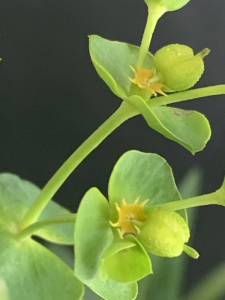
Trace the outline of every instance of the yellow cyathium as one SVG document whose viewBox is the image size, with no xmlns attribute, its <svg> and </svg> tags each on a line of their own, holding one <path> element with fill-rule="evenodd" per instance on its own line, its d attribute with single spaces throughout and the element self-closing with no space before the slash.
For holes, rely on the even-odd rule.
<svg viewBox="0 0 225 300">
<path fill-rule="evenodd" d="M 138 197 L 135 201 L 135 202 L 131 204 L 127 204 L 125 200 L 126 199 L 122 199 L 122 204 L 121 208 L 117 203 L 115 203 L 117 211 L 118 211 L 119 217 L 118 221 L 115 223 L 110 222 L 111 226 L 120 228 L 120 237 L 123 238 L 124 234 L 129 233 L 137 235 L 137 230 L 132 221 L 144 222 L 146 219 L 143 209 L 144 205 L 149 201 L 148 199 L 143 202 L 139 205 L 138 202 L 140 197 Z"/>
<path fill-rule="evenodd" d="M 135 79 L 129 78 L 131 82 L 137 85 L 141 88 L 148 90 L 155 96 L 157 96 L 157 93 L 167 96 L 162 90 L 161 90 L 164 85 L 162 83 L 154 81 L 154 71 L 145 69 L 138 66 L 136 71 L 132 66 L 130 66 L 133 71 L 135 75 Z"/>
</svg>

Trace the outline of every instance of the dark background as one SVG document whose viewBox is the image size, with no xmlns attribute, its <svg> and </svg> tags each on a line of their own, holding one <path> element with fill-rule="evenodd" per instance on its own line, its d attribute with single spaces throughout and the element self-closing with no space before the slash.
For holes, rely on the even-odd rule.
<svg viewBox="0 0 225 300">
<path fill-rule="evenodd" d="M 37 184 L 41 188 L 69 155 L 99 126 L 116 110 L 120 103 L 120 99 L 113 95 L 96 73 L 89 58 L 87 35 L 98 34 L 108 39 L 126 41 L 139 46 L 146 20 L 147 10 L 144 1 L 140 0 L 6 0 L 0 0 L 0 56 L 3 60 L 0 64 L 0 171 L 14 173 Z M 204 151 L 193 156 L 179 145 L 166 139 L 148 127 L 143 118 L 138 116 L 124 124 L 100 145 L 74 172 L 56 195 L 54 199 L 74 212 L 85 191 L 95 185 L 106 195 L 108 178 L 113 166 L 121 154 L 130 149 L 135 149 L 147 152 L 155 152 L 163 156 L 173 168 L 176 180 L 180 180 L 190 167 L 197 164 L 204 169 L 204 180 L 203 193 L 214 192 L 221 185 L 225 168 L 225 95 L 191 101 L 176 105 L 183 108 L 198 110 L 206 115 L 212 126 L 212 137 Z M 189 4 L 179 11 L 166 13 L 158 23 L 151 46 L 151 52 L 156 52 L 160 47 L 173 43 L 187 44 L 193 48 L 196 53 L 207 47 L 211 49 L 210 55 L 205 60 L 206 70 L 201 80 L 196 86 L 200 87 L 225 83 L 225 39 L 224 35 L 225 21 L 224 15 L 225 5 L 224 0 L 191 0 Z M 199 250 L 201 255 L 198 261 L 191 261 L 188 278 L 191 285 L 217 263 L 224 259 L 225 239 L 225 209 L 218 207 L 204 207 L 199 210 L 194 247 Z"/>
</svg>

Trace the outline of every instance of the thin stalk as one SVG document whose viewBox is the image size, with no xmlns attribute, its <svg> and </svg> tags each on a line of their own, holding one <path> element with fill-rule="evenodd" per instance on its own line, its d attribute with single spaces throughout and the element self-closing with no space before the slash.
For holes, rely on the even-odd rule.
<svg viewBox="0 0 225 300">
<path fill-rule="evenodd" d="M 158 106 L 170 104 L 198 98 L 210 96 L 217 95 L 225 94 L 225 85 L 215 85 L 217 86 L 212 86 L 203 88 L 195 89 L 182 92 L 175 93 L 168 96 L 169 97 L 164 96 L 155 98 L 151 98 L 148 103 L 148 105 L 153 106 Z"/>
<path fill-rule="evenodd" d="M 33 223 L 33 224 L 28 226 L 17 234 L 16 236 L 17 240 L 22 241 L 23 241 L 30 237 L 37 231 L 43 228 L 53 225 L 57 225 L 67 223 L 74 223 L 76 219 L 76 214 L 64 214 L 66 215 L 62 215 L 50 218 L 37 222 Z"/>
<path fill-rule="evenodd" d="M 158 20 L 165 12 L 166 10 L 162 7 L 157 6 L 155 5 L 151 5 L 148 9 L 148 16 L 147 21 L 142 40 L 137 64 L 139 67 L 143 67 L 147 53 L 148 53 L 152 37 L 154 31 Z"/>
<path fill-rule="evenodd" d="M 46 206 L 53 196 L 61 186 L 68 177 L 75 169 L 96 147 L 111 133 L 124 122 L 133 116 L 137 115 L 138 113 L 135 109 L 124 101 L 114 114 L 107 120 L 85 141 L 65 162 L 48 182 L 43 189 L 35 201 L 26 214 L 20 225 L 21 230 L 25 228 L 36 221 Z"/>
<path fill-rule="evenodd" d="M 162 207 L 167 208 L 171 210 L 175 211 L 183 209 L 186 209 L 194 207 L 210 205 L 216 204 L 217 205 L 225 205 L 225 190 L 222 188 L 221 188 L 215 192 L 208 194 L 203 195 L 187 199 L 175 201 L 167 203 L 160 205 Z"/>
</svg>

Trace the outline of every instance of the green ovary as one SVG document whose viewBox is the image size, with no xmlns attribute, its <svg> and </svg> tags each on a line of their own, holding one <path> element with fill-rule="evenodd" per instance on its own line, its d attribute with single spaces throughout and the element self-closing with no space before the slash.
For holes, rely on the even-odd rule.
<svg viewBox="0 0 225 300">
<path fill-rule="evenodd" d="M 164 80 L 164 85 L 169 89 L 173 91 L 183 91 L 188 89 L 195 85 L 202 75 L 204 71 L 204 66 L 203 57 L 209 53 L 208 49 L 204 50 L 198 54 L 194 55 L 193 51 L 190 47 L 183 45 L 176 44 L 172 44 L 164 47 L 157 51 L 154 57 L 154 65 L 156 69 L 162 76 Z"/>
<path fill-rule="evenodd" d="M 182 253 L 184 248 L 184 244 L 189 240 L 190 234 L 188 226 L 182 217 L 178 214 L 174 212 L 159 207 L 157 208 L 150 208 L 146 214 L 147 219 L 141 228 L 139 233 L 138 238 L 146 249 L 149 252 L 156 255 L 166 257 L 174 257 L 178 256 Z"/>
</svg>

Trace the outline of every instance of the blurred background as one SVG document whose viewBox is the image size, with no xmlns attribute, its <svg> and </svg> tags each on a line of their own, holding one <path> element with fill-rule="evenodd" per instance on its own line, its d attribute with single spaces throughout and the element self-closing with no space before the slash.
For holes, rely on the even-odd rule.
<svg viewBox="0 0 225 300">
<path fill-rule="evenodd" d="M 0 171 L 14 173 L 33 182 L 41 188 L 75 149 L 119 107 L 121 100 L 114 96 L 102 80 L 98 77 L 89 57 L 88 46 L 88 35 L 97 34 L 109 39 L 129 42 L 139 46 L 147 17 L 146 4 L 140 0 L 0 0 L 0 56 L 3 60 L 0 64 Z M 164 157 L 173 168 L 176 181 L 180 181 L 189 168 L 196 165 L 203 170 L 203 193 L 213 192 L 221 185 L 225 171 L 225 95 L 190 101 L 175 105 L 178 107 L 196 110 L 206 115 L 212 127 L 212 137 L 204 151 L 193 156 L 188 151 L 149 128 L 142 117 L 138 116 L 126 122 L 102 143 L 74 172 L 55 196 L 55 200 L 74 212 L 84 194 L 91 186 L 97 186 L 106 196 L 108 179 L 113 166 L 119 157 L 127 150 L 136 149 L 145 152 L 155 152 Z M 205 73 L 196 88 L 225 83 L 225 39 L 224 35 L 225 21 L 224 15 L 225 5 L 224 0 L 192 0 L 183 9 L 166 14 L 159 20 L 151 45 L 151 52 L 155 53 L 160 47 L 173 43 L 187 44 L 197 53 L 207 46 L 212 51 L 205 59 Z M 189 260 L 187 289 L 191 286 L 214 266 L 225 259 L 225 209 L 218 207 L 204 207 L 199 210 L 194 241 L 194 247 L 201 252 L 198 261 Z"/>
</svg>

